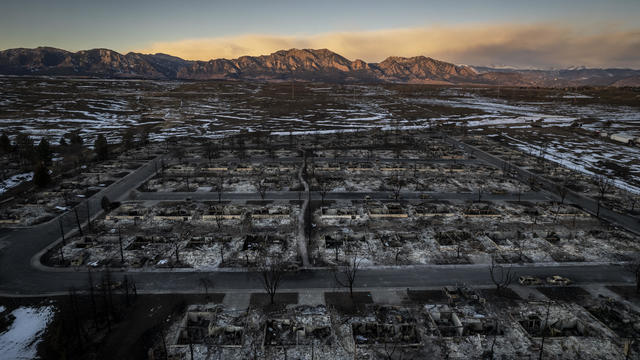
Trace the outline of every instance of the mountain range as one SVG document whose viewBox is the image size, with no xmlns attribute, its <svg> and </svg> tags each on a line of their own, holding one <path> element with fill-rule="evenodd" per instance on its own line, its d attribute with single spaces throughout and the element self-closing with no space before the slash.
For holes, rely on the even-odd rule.
<svg viewBox="0 0 640 360">
<path fill-rule="evenodd" d="M 579 67 L 563 70 L 520 70 L 506 67 L 498 68 L 457 65 L 423 56 L 409 57 L 389 57 L 380 63 L 370 63 L 360 60 L 351 61 L 336 53 L 326 49 L 297 49 L 281 50 L 268 55 L 256 56 L 243 56 L 236 59 L 215 59 L 207 61 L 186 60 L 165 54 L 120 53 L 107 49 L 96 49 L 74 52 L 48 47 L 39 47 L 33 49 L 19 48 L 0 51 L 0 75 L 29 76 L 65 76 L 111 78 L 204 80 L 220 79 L 235 80 L 284 81 L 295 80 L 337 83 L 402 83 L 480 85 L 556 87 L 575 86 L 640 86 L 640 70 L 622 69 L 588 69 Z"/>
</svg>

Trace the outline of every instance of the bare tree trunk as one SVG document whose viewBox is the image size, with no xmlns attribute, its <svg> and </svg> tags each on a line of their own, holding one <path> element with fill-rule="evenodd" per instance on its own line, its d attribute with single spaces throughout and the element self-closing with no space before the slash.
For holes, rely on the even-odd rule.
<svg viewBox="0 0 640 360">
<path fill-rule="evenodd" d="M 118 233 L 119 247 L 121 260 L 121 264 L 125 265 L 124 264 L 124 259 L 123 248 L 121 232 L 120 228 L 118 228 Z"/>
<path fill-rule="evenodd" d="M 93 281 L 90 269 L 88 273 L 89 279 L 89 286 L 90 298 L 95 329 L 98 330 L 97 310 L 95 298 L 95 293 Z"/>
<path fill-rule="evenodd" d="M 163 347 L 164 357 L 165 355 L 165 360 L 168 359 L 168 355 L 166 339 L 166 335 L 164 329 L 161 329 L 161 334 Z"/>
<path fill-rule="evenodd" d="M 63 246 L 66 245 L 66 241 L 65 236 L 61 219 L 58 219 L 59 226 L 61 234 L 62 240 L 62 244 Z"/>
<path fill-rule="evenodd" d="M 79 317 L 80 311 L 78 307 L 77 300 L 77 295 L 75 289 L 72 287 L 69 291 L 69 301 L 71 312 L 76 333 L 78 339 L 82 344 L 84 341 L 84 333 L 80 323 Z"/>
<path fill-rule="evenodd" d="M 107 293 L 107 287 L 108 285 L 104 278 L 102 281 L 102 293 L 104 308 L 104 315 L 106 319 L 107 322 L 108 332 L 111 332 L 111 327 L 110 310 L 108 298 Z"/>
<path fill-rule="evenodd" d="M 548 325 L 548 318 L 549 320 L 551 302 L 549 301 L 548 300 L 546 311 L 545 322 L 544 326 L 541 331 L 541 345 L 539 355 L 539 360 L 541 360 L 543 356 L 544 345 L 546 336 L 545 334 L 545 330 Z"/>
<path fill-rule="evenodd" d="M 129 292 L 129 284 L 128 277 L 125 275 L 123 279 L 123 285 L 125 292 L 125 303 L 127 307 L 130 305 Z"/>
<path fill-rule="evenodd" d="M 194 355 L 193 344 L 191 332 L 187 329 L 188 338 L 189 342 L 190 356 L 190 360 L 194 360 Z"/>
<path fill-rule="evenodd" d="M 108 268 L 107 267 L 106 276 L 106 285 L 108 297 L 110 312 L 111 314 L 115 314 L 116 312 L 114 308 L 113 299 L 113 288 L 112 290 L 113 283 L 112 279 L 111 274 Z"/>
</svg>

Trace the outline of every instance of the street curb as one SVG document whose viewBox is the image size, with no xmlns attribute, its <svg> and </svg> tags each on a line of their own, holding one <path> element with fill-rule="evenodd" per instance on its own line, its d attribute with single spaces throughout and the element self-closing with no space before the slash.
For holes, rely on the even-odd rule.
<svg viewBox="0 0 640 360">
<path fill-rule="evenodd" d="M 394 291 L 409 291 L 441 290 L 445 286 L 439 286 L 389 287 L 367 287 L 354 286 L 353 290 L 359 292 Z M 313 292 L 317 293 L 338 292 L 348 293 L 350 291 L 342 287 L 319 287 L 315 288 L 278 288 L 278 293 L 296 293 Z M 0 298 L 27 298 L 65 296 L 69 295 L 69 291 L 56 291 L 52 292 L 35 294 L 17 294 L 0 292 Z M 264 288 L 249 288 L 243 289 L 217 288 L 213 287 L 208 289 L 209 294 L 221 293 L 226 294 L 255 294 L 253 293 L 265 294 Z M 137 293 L 147 295 L 193 294 L 198 295 L 205 295 L 205 291 L 199 290 L 138 290 Z M 582 283 L 578 285 L 572 285 L 562 288 L 583 287 L 593 285 L 618 286 L 632 286 L 630 282 L 595 282 L 591 283 Z M 495 289 L 495 285 L 468 285 L 474 289 Z M 559 288 L 556 286 L 544 285 L 528 287 L 533 289 L 546 288 Z M 76 294 L 88 294 L 88 290 L 83 290 L 77 289 Z M 457 286 L 467 285 L 458 282 Z M 456 286 L 455 281 L 449 286 Z"/>
<path fill-rule="evenodd" d="M 42 257 L 49 251 L 62 242 L 62 237 L 59 237 L 34 255 L 32 257 L 30 261 L 31 266 L 42 271 L 51 271 L 55 268 L 44 265 L 41 261 Z M 97 193 L 86 199 L 86 201 L 102 196 L 113 186 L 119 183 L 124 182 L 127 177 L 132 177 L 140 170 L 151 164 L 157 163 L 158 160 L 161 160 L 166 156 L 163 154 L 152 159 L 146 162 L 138 168 L 123 178 L 116 182 L 101 190 Z M 89 219 L 81 224 L 83 227 L 89 220 L 94 220 L 105 213 L 100 207 L 99 210 Z M 73 228 L 64 234 L 64 239 L 71 237 L 77 233 L 78 229 Z M 153 172 L 147 177 L 141 181 L 137 182 L 133 189 L 137 188 L 140 184 L 146 182 L 157 173 Z M 65 215 L 67 213 L 64 213 L 42 224 L 36 226 L 43 226 L 52 222 L 57 221 L 60 217 Z M 123 200 L 130 191 L 128 191 L 117 198 L 113 199 L 113 201 L 119 200 Z"/>
</svg>

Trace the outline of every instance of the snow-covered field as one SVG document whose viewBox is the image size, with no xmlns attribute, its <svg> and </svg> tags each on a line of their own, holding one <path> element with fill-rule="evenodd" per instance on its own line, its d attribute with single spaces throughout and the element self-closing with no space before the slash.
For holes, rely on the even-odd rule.
<svg viewBox="0 0 640 360">
<path fill-rule="evenodd" d="M 299 84 L 295 94 L 290 94 L 290 89 L 258 83 L 127 81 L 123 80 L 33 79 L 0 77 L 0 123 L 5 129 L 26 131 L 35 137 L 48 136 L 56 139 L 68 131 L 77 130 L 85 137 L 91 138 L 97 133 L 104 133 L 113 138 L 117 138 L 122 128 L 129 126 L 144 126 L 151 129 L 151 138 L 159 140 L 176 135 L 218 136 L 243 130 L 285 133 L 294 132 L 349 130 L 396 126 L 426 126 L 430 121 L 443 122 L 466 122 L 470 126 L 521 126 L 538 120 L 545 126 L 566 126 L 575 120 L 590 119 L 585 126 L 595 129 L 603 129 L 607 121 L 610 130 L 639 135 L 640 110 L 629 106 L 612 106 L 597 104 L 576 105 L 570 101 L 578 99 L 590 99 L 588 95 L 572 92 L 555 99 L 520 101 L 509 100 L 459 88 L 445 88 L 423 95 L 416 94 L 406 95 L 397 90 L 380 85 L 327 87 L 320 84 Z"/>
<path fill-rule="evenodd" d="M 604 170 L 600 164 L 607 161 L 611 161 L 625 165 L 632 175 L 627 179 L 616 178 L 613 174 L 610 174 L 615 186 L 635 194 L 640 194 L 640 148 L 619 145 L 615 146 L 602 141 L 588 139 L 577 135 L 570 139 L 558 135 L 545 144 L 545 149 L 538 144 L 524 141 L 504 134 L 507 139 L 511 140 L 510 144 L 523 152 L 528 153 L 542 154 L 543 157 L 570 169 L 589 175 L 595 175 L 594 169 Z"/>
<path fill-rule="evenodd" d="M 0 127 L 9 132 L 24 131 L 36 139 L 47 135 L 54 144 L 66 132 L 78 131 L 90 145 L 98 132 L 113 141 L 119 141 L 123 129 L 130 126 L 148 129 L 150 139 L 160 141 L 173 136 L 191 136 L 218 137 L 243 131 L 263 131 L 278 134 L 332 133 L 339 131 L 349 132 L 374 128 L 388 129 L 399 128 L 407 129 L 428 127 L 433 124 L 463 124 L 471 129 L 498 132 L 502 129 L 519 129 L 528 133 L 533 127 L 550 133 L 577 123 L 583 124 L 580 129 L 640 136 L 640 108 L 628 102 L 610 104 L 591 93 L 586 94 L 576 90 L 551 92 L 547 95 L 540 95 L 538 90 L 522 90 L 515 96 L 507 90 L 463 88 L 417 88 L 412 93 L 392 85 L 333 85 L 306 83 L 297 83 L 293 94 L 289 85 L 239 82 L 199 82 L 36 78 L 36 79 L 0 77 Z M 603 142 L 591 153 L 610 156 L 609 160 L 623 164 L 628 159 L 638 156 L 631 148 Z M 580 154 L 572 151 L 562 155 L 563 147 L 555 146 L 560 156 L 574 163 L 579 170 L 585 166 L 578 166 Z M 577 137 L 573 139 L 557 139 L 557 142 L 582 144 L 589 139 Z M 525 146 L 529 146 L 526 139 L 518 139 Z"/>
<path fill-rule="evenodd" d="M 10 313 L 16 318 L 6 331 L 0 334 L 0 358 L 5 359 L 32 359 L 36 358 L 37 352 L 37 347 L 47 326 L 52 319 L 54 314 L 54 306 L 43 306 L 41 307 L 19 307 Z"/>
</svg>

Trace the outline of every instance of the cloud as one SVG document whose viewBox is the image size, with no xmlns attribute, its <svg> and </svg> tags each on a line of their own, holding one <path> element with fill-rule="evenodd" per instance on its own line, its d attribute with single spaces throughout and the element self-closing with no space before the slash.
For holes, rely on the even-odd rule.
<svg viewBox="0 0 640 360">
<path fill-rule="evenodd" d="M 147 53 L 161 52 L 193 60 L 207 60 L 215 58 L 234 58 L 245 55 L 257 56 L 283 49 L 296 48 L 327 48 L 352 60 L 362 59 L 368 62 L 378 62 L 389 56 L 410 56 L 423 55 L 450 62 L 477 65 L 504 65 L 543 68 L 582 65 L 590 67 L 623 67 L 640 68 L 640 29 L 619 29 L 614 26 L 597 26 L 589 28 L 540 23 L 526 25 L 518 24 L 447 26 L 348 32 L 333 32 L 314 35 L 291 36 L 253 34 L 208 38 L 188 39 L 170 42 L 157 42 L 137 51 Z"/>
</svg>

